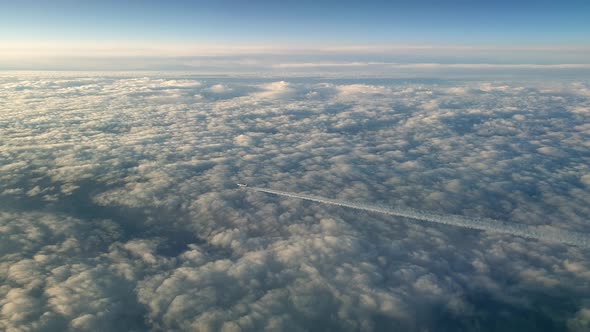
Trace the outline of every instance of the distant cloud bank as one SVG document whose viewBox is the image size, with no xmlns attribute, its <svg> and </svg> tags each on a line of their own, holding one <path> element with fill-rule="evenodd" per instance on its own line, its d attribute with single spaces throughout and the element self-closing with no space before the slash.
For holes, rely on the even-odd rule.
<svg viewBox="0 0 590 332">
<path fill-rule="evenodd" d="M 371 44 L 363 45 L 271 44 L 251 45 L 247 44 L 141 43 L 124 44 L 120 43 L 57 42 L 38 43 L 16 42 L 8 42 L 0 44 L 0 69 L 5 70 L 188 70 L 212 73 L 232 73 L 241 72 L 277 74 L 304 69 L 340 71 L 344 74 L 351 70 L 370 69 L 374 75 L 386 70 L 389 75 L 395 75 L 400 70 L 534 70 L 581 69 L 588 71 L 590 46 L 546 45 L 445 45 Z"/>
</svg>

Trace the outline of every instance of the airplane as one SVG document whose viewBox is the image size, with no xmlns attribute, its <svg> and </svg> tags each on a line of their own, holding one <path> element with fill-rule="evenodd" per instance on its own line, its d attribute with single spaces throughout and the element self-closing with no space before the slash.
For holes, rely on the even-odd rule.
<svg viewBox="0 0 590 332">
<path fill-rule="evenodd" d="M 247 184 L 241 183 L 237 183 L 237 186 L 240 187 L 247 187 Z"/>
</svg>

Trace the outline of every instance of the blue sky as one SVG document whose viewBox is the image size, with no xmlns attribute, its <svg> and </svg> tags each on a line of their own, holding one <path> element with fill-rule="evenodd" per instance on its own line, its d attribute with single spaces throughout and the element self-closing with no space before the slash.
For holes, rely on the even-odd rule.
<svg viewBox="0 0 590 332">
<path fill-rule="evenodd" d="M 419 0 L 413 1 L 291 1 L 189 1 L 185 0 L 155 1 L 151 0 L 101 1 L 67 0 L 43 1 L 24 0 L 12 1 L 0 0 L 0 69 L 88 69 L 92 70 L 115 69 L 151 70 L 208 68 L 215 70 L 242 69 L 246 63 L 250 70 L 259 71 L 277 67 L 293 69 L 292 63 L 346 63 L 358 68 L 358 63 L 523 64 L 590 64 L 590 0 L 538 1 Z M 203 59 L 210 56 L 226 58 L 205 63 Z M 199 57 L 196 62 L 187 57 Z"/>
<path fill-rule="evenodd" d="M 118 1 L 86 1 L 76 0 L 34 1 L 28 0 L 10 1 L 2 0 L 0 19 L 0 38 L 8 41 L 79 40 L 114 41 L 129 40 L 164 42 L 175 41 L 245 43 L 416 43 L 439 44 L 492 44 L 496 43 L 515 44 L 579 44 L 588 42 L 590 33 L 590 1 L 577 0 L 555 1 L 507 1 L 503 0 L 491 1 L 458 0 L 444 1 L 427 0 L 407 1 L 191 1 L 184 0 L 162 1 L 140 1 L 136 0 Z"/>
</svg>

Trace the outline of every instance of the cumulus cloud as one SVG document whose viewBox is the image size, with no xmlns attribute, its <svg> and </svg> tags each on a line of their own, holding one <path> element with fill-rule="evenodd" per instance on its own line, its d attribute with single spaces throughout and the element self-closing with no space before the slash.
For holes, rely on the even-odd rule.
<svg viewBox="0 0 590 332">
<path fill-rule="evenodd" d="M 260 98 L 287 98 L 292 97 L 295 92 L 290 83 L 283 81 L 279 81 L 260 85 L 261 91 L 254 94 L 255 97 Z"/>
<path fill-rule="evenodd" d="M 569 244 L 588 248 L 590 245 L 590 237 L 583 233 L 565 232 L 558 229 L 547 227 L 528 227 L 524 225 L 512 224 L 497 220 L 486 218 L 472 218 L 456 215 L 446 215 L 436 214 L 426 211 L 411 209 L 390 208 L 373 205 L 366 203 L 356 203 L 344 200 L 337 200 L 324 197 L 257 187 L 241 186 L 242 189 L 268 193 L 281 196 L 306 200 L 318 203 L 335 205 L 360 210 L 385 214 L 393 216 L 402 217 L 421 222 L 430 222 L 481 230 L 543 240 L 552 242 Z M 445 197 L 439 193 L 433 193 L 428 196 L 441 200 Z"/>
<path fill-rule="evenodd" d="M 310 331 L 339 330 L 448 330 L 537 329 L 582 331 L 588 327 L 588 249 L 506 235 L 407 222 L 402 218 L 365 213 L 234 189 L 236 181 L 346 200 L 435 211 L 439 213 L 498 219 L 535 227 L 553 227 L 587 234 L 590 196 L 588 126 L 589 90 L 586 82 L 390 80 L 258 79 L 207 78 L 168 74 L 6 73 L 0 77 L 0 99 L 4 105 L 0 128 L 0 315 L 0 330 L 12 331 L 277 330 Z"/>
<path fill-rule="evenodd" d="M 229 88 L 222 84 L 215 84 L 208 89 L 208 91 L 215 93 L 224 93 L 230 91 L 231 91 Z"/>
</svg>

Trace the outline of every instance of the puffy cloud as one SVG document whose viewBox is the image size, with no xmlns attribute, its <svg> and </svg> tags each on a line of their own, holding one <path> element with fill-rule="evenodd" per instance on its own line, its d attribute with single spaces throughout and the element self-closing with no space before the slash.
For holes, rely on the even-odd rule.
<svg viewBox="0 0 590 332">
<path fill-rule="evenodd" d="M 588 308 L 583 308 L 576 313 L 575 317 L 569 320 L 568 320 L 567 324 L 571 331 L 587 331 L 590 327 L 590 309 Z"/>
<path fill-rule="evenodd" d="M 225 93 L 232 90 L 222 84 L 216 84 L 207 89 L 209 90 L 208 91 L 215 93 Z"/>
<path fill-rule="evenodd" d="M 280 99 L 283 98 L 288 98 L 293 96 L 295 92 L 290 83 L 283 81 L 279 81 L 260 85 L 261 91 L 254 94 L 255 97 L 260 98 L 269 98 L 273 99 L 276 98 Z"/>
<path fill-rule="evenodd" d="M 4 74 L 0 79 L 0 100 L 6 101 L 0 125 L 0 281 L 0 329 L 9 331 L 128 330 L 413 330 L 536 329 L 540 324 L 554 330 L 584 330 L 587 326 L 589 266 L 587 249 L 435 225 L 406 223 L 401 219 L 235 190 L 237 182 L 383 205 L 402 206 L 588 232 L 589 204 L 588 122 L 583 111 L 590 106 L 586 82 L 423 81 L 302 79 L 278 81 L 221 78 L 217 80 L 159 74 L 142 75 L 32 74 Z"/>
</svg>

